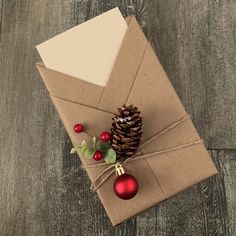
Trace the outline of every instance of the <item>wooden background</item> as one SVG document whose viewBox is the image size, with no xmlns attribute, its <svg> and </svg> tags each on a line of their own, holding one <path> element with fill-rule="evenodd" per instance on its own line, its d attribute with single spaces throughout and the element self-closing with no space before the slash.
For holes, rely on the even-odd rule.
<svg viewBox="0 0 236 236">
<path fill-rule="evenodd" d="M 231 235 L 236 235 L 236 81 L 235 77 L 236 9 L 236 0 L 230 0 L 114 0 L 0 0 L 0 235 L 25 235 L 29 236 L 60 235 L 110 235 L 114 236 L 151 235 Z M 124 16 L 132 14 L 136 16 L 146 35 L 151 43 L 198 130 L 206 145 L 219 171 L 219 175 L 208 180 L 116 227 L 112 227 L 97 196 L 89 190 L 89 181 L 87 176 L 80 168 L 80 162 L 76 156 L 68 155 L 71 144 L 35 67 L 39 58 L 34 45 L 118 5 Z"/>
</svg>

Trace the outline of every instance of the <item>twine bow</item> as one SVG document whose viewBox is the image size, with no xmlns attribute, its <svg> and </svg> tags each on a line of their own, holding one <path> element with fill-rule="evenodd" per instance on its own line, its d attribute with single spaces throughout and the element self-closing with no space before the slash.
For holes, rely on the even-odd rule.
<svg viewBox="0 0 236 236">
<path fill-rule="evenodd" d="M 93 191 L 97 191 L 106 181 L 109 177 L 115 173 L 119 165 L 124 166 L 125 166 L 125 164 L 129 162 L 151 157 L 155 155 L 161 154 L 177 150 L 185 148 L 189 146 L 196 145 L 201 143 L 204 142 L 200 139 L 201 140 L 197 140 L 180 145 L 155 152 L 145 154 L 141 155 L 131 156 L 133 157 L 128 158 L 121 162 L 117 162 L 113 164 L 103 163 L 94 164 L 88 165 L 82 165 L 83 170 L 84 169 L 101 167 L 102 166 L 108 166 L 103 170 L 101 171 L 92 182 L 91 184 L 91 188 Z M 189 114 L 185 116 L 181 119 L 179 121 L 175 122 L 157 134 L 140 145 L 138 153 L 139 152 L 140 152 L 142 148 L 151 142 L 167 132 L 183 123 L 183 122 L 189 118 Z"/>
</svg>

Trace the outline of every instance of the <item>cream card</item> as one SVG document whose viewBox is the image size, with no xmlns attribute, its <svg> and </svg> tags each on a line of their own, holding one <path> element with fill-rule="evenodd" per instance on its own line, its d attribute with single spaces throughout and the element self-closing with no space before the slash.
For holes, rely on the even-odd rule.
<svg viewBox="0 0 236 236">
<path fill-rule="evenodd" d="M 46 67 L 83 80 L 105 87 L 109 78 L 113 66 L 117 56 L 123 39 L 127 29 L 127 25 L 118 8 L 114 8 L 77 26 L 46 41 L 36 46 L 37 49 Z"/>
</svg>

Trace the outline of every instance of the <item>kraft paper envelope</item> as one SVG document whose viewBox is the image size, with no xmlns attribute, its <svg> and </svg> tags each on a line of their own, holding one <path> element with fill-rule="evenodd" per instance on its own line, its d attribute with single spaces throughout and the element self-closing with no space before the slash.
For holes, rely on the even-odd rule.
<svg viewBox="0 0 236 236">
<path fill-rule="evenodd" d="M 186 116 L 187 114 L 152 48 L 145 37 L 135 18 L 131 16 L 126 19 L 128 28 L 121 46 L 106 87 L 99 86 L 46 68 L 42 63 L 38 63 L 37 67 L 70 138 L 73 141 L 80 142 L 84 139 L 89 141 L 93 135 L 98 135 L 104 130 L 110 131 L 113 114 L 117 112 L 117 107 L 127 104 L 133 104 L 140 109 L 144 124 L 143 131 L 143 142 L 153 140 L 141 149 L 143 154 L 151 153 L 170 148 L 200 139 L 190 119 L 187 119 L 179 125 L 159 137 L 152 139 L 155 135 Z M 127 172 L 135 176 L 139 183 L 139 191 L 133 199 L 125 201 L 118 198 L 113 191 L 113 183 L 116 175 L 111 176 L 97 191 L 100 199 L 113 225 L 116 225 L 129 218 L 136 215 L 145 210 L 187 188 L 217 173 L 216 169 L 203 144 L 199 143 L 177 150 L 151 156 L 151 157 L 126 163 L 125 168 Z M 101 167 L 86 169 L 90 179 L 94 180 L 105 167 Z M 86 132 L 77 134 L 72 130 L 75 123 L 82 123 L 86 125 Z M 90 164 L 95 162 L 83 158 L 79 153 L 80 158 L 83 164 Z"/>
</svg>

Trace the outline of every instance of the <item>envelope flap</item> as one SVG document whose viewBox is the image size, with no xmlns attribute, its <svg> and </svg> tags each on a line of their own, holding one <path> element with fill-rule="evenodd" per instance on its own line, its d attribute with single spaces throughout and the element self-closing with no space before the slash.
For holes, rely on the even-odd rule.
<svg viewBox="0 0 236 236">
<path fill-rule="evenodd" d="M 147 40 L 141 29 L 134 16 L 132 16 L 127 20 L 128 28 L 122 44 L 111 74 L 110 78 L 104 91 L 98 108 L 104 110 L 112 112 L 116 112 L 118 107 L 126 103 L 130 92 L 134 83 L 137 72 L 142 61 L 143 56 L 147 45 Z"/>
<path fill-rule="evenodd" d="M 36 65 L 39 72 L 50 94 L 57 97 L 70 101 L 78 103 L 92 107 L 97 108 L 103 92 L 104 87 L 99 86 L 71 76 L 46 68 L 42 62 L 36 63 Z"/>
</svg>

